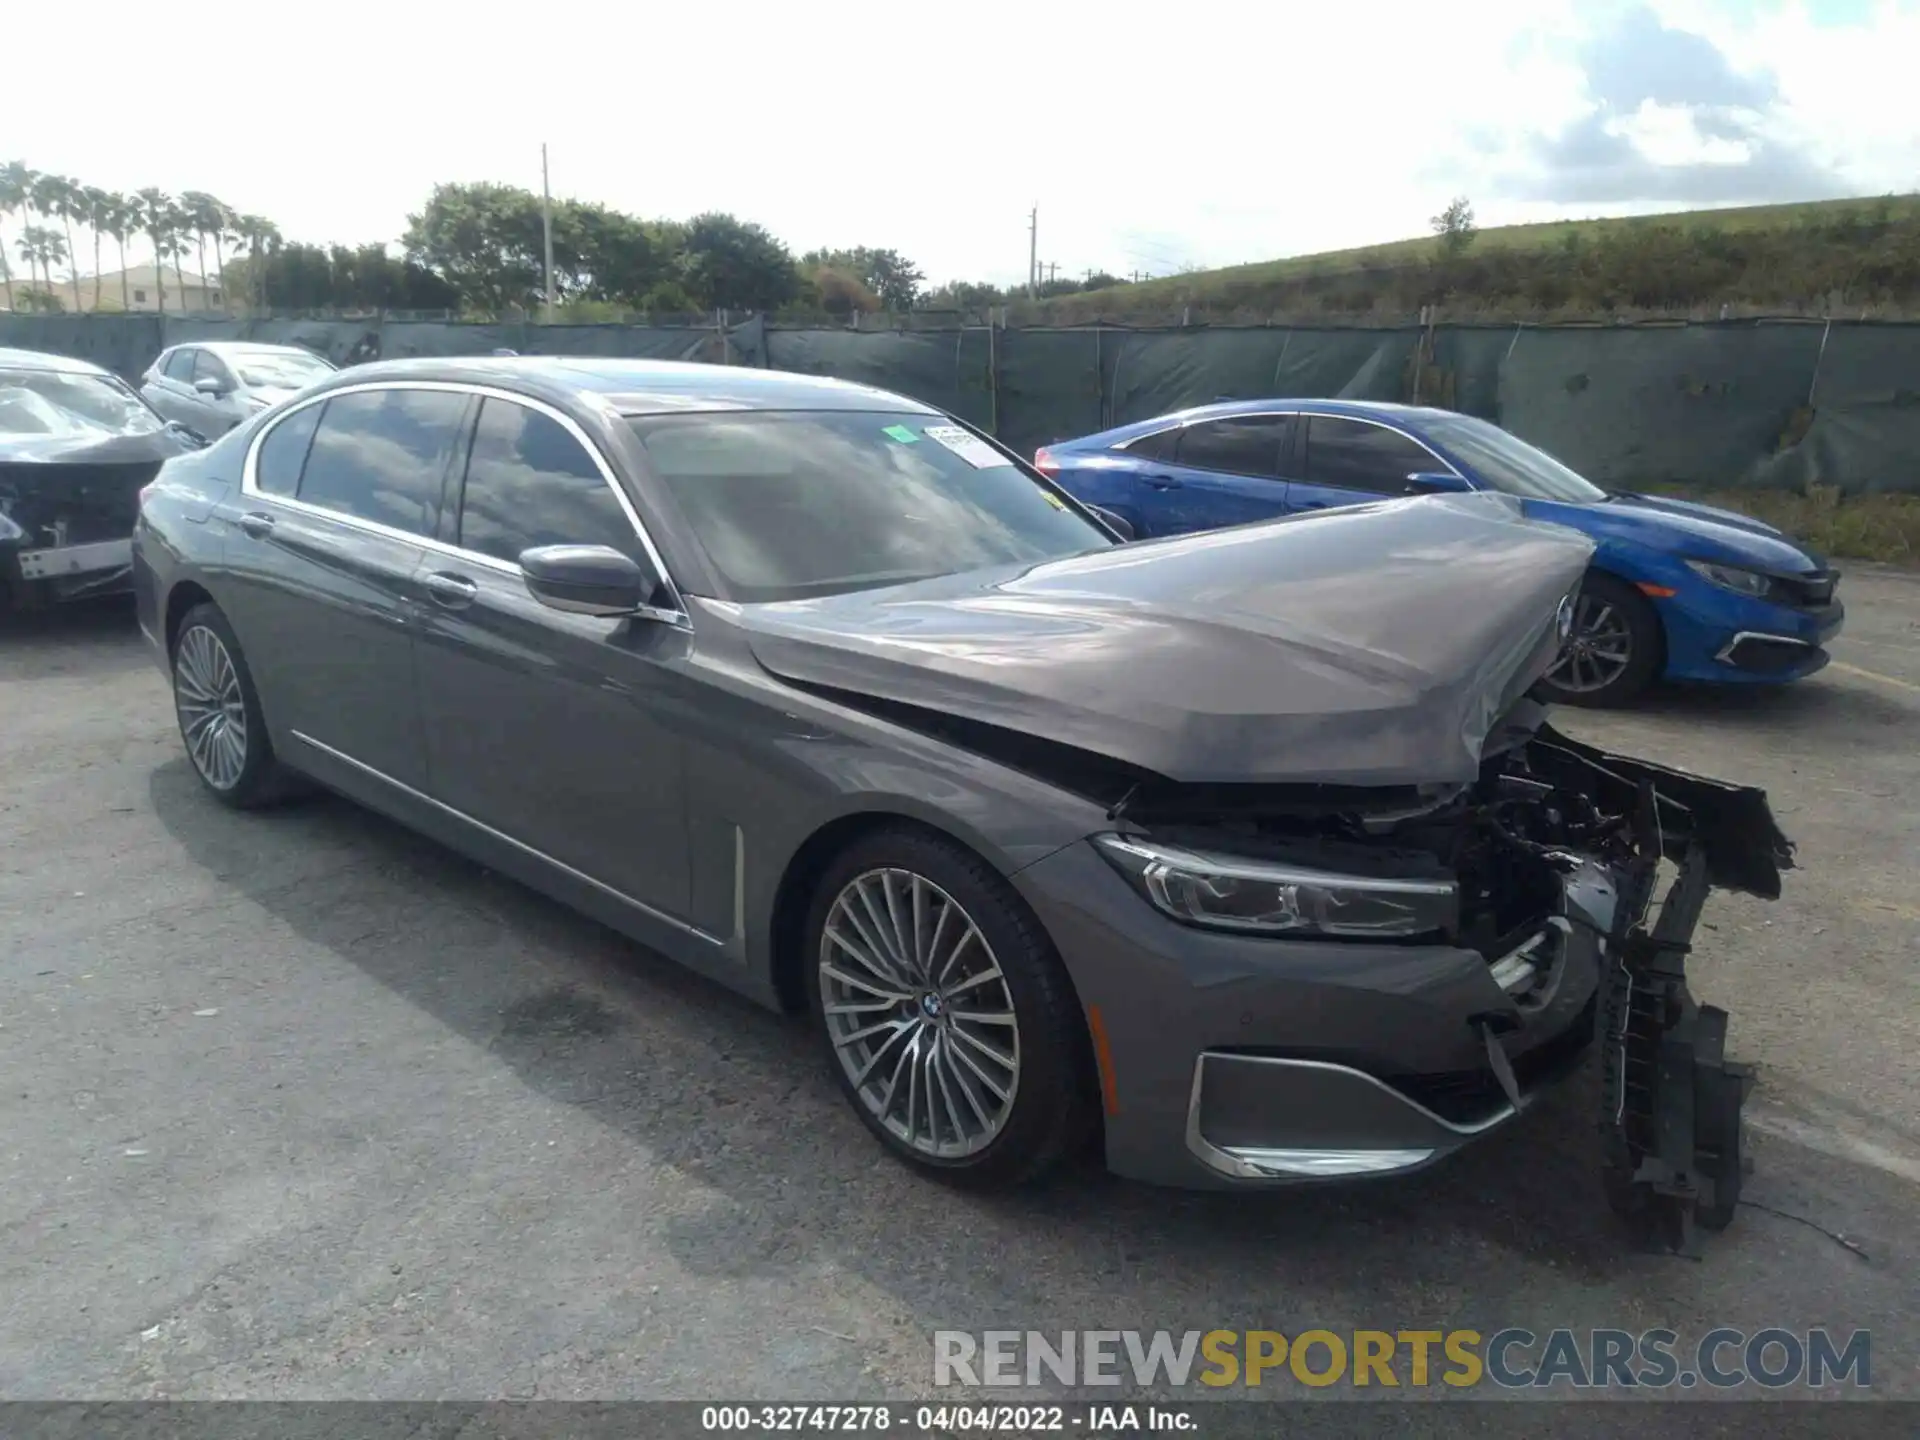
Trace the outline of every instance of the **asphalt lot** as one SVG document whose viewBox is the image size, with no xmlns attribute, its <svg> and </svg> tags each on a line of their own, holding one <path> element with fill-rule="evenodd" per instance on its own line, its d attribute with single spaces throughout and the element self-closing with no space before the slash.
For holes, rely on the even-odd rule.
<svg viewBox="0 0 1920 1440">
<path fill-rule="evenodd" d="M 565 1398 L 907 1397 L 929 1392 L 933 1329 L 1583 1327 L 1870 1327 L 1875 1390 L 1920 1396 L 1920 1096 L 1912 1061 L 1920 1049 L 1920 575 L 1856 566 L 1843 586 L 1851 621 L 1827 673 L 1781 694 L 1667 694 L 1630 717 L 1562 716 L 1585 737 L 1768 789 L 1803 861 L 1780 904 L 1715 897 L 1694 966 L 1700 992 L 1733 1010 L 1734 1051 L 1760 1063 L 1748 1211 L 1696 1261 L 1630 1253 L 1597 1195 L 1587 1088 L 1576 1088 L 1445 1168 L 1408 1183 L 1262 1196 L 1170 1195 L 1083 1172 L 1036 1196 L 973 1199 L 918 1180 L 882 1156 L 838 1097 L 802 1024 L 763 1013 L 547 902 L 344 802 L 322 799 L 267 816 L 233 816 L 199 795 L 128 606 L 102 605 L 0 630 L 0 1397 Z"/>
</svg>

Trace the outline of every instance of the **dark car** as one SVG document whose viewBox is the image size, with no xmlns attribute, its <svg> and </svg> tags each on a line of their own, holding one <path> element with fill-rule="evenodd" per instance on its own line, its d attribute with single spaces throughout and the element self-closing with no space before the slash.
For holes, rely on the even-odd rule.
<svg viewBox="0 0 1920 1440">
<path fill-rule="evenodd" d="M 443 840 L 767 1005 L 811 1010 L 844 1092 L 887 1149 L 930 1170 L 988 1183 L 1033 1177 L 1096 1133 L 1116 1172 L 1181 1185 L 1251 1184 L 1416 1170 L 1509 1120 L 1611 1026 L 1613 1163 L 1622 1191 L 1720 1217 L 1737 1187 L 1738 1073 L 1721 1064 L 1715 1016 L 1686 997 L 1681 956 L 1709 884 L 1774 895 L 1790 853 L 1761 794 L 1595 751 L 1553 732 L 1529 694 L 1557 655 L 1592 544 L 1493 495 L 1419 499 L 1135 545 L 989 438 L 926 405 L 858 385 L 728 367 L 505 357 L 375 363 L 342 375 L 166 469 L 145 499 L 134 547 L 141 622 L 171 683 L 188 756 L 211 795 L 234 808 L 262 805 L 313 779 Z M 1645 927 L 1661 854 L 1680 864 L 1661 931 Z M 1694 1065 L 1679 1083 L 1641 1073 L 1661 1045 Z"/>
<path fill-rule="evenodd" d="M 194 449 L 198 439 L 162 419 L 114 374 L 82 360 L 15 349 L 0 349 L 0 611 L 37 608 L 43 603 L 126 590 L 130 577 L 130 547 L 140 488 L 152 480 L 165 460 Z"/>
</svg>

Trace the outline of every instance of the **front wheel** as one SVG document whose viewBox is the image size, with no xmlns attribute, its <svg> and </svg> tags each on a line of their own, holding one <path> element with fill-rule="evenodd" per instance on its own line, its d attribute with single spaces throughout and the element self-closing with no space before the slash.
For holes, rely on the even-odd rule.
<svg viewBox="0 0 1920 1440">
<path fill-rule="evenodd" d="M 1093 1117 L 1090 1046 L 1072 985 L 1038 921 L 997 874 L 974 854 L 936 835 L 903 826 L 866 837 L 845 851 L 822 876 L 807 929 L 813 1009 L 843 1092 L 869 1130 L 896 1156 L 951 1181 L 1002 1189 L 1039 1177 L 1067 1156 L 1089 1132 Z"/>
<path fill-rule="evenodd" d="M 1576 598 L 1571 633 L 1559 659 L 1542 682 L 1554 700 L 1569 704 L 1593 707 L 1620 706 L 1637 697 L 1657 677 L 1664 660 L 1664 630 L 1652 603 L 1632 585 L 1610 575 L 1596 572 L 1588 574 Z"/>
</svg>

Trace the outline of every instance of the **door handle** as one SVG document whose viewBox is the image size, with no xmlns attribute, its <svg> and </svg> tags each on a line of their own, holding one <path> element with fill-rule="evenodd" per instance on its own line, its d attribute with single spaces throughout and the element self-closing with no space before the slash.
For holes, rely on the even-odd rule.
<svg viewBox="0 0 1920 1440">
<path fill-rule="evenodd" d="M 438 572 L 426 576 L 425 585 L 431 598 L 436 604 L 448 609 L 463 609 L 470 605 L 477 594 L 478 588 L 475 582 L 463 576 L 445 572 Z"/>
<path fill-rule="evenodd" d="M 1182 488 L 1183 482 L 1178 478 L 1168 475 L 1154 475 L 1147 477 L 1147 485 L 1157 490 L 1173 490 Z"/>
<path fill-rule="evenodd" d="M 262 512 L 249 512 L 241 516 L 238 523 L 244 533 L 256 539 L 264 539 L 272 534 L 276 521 L 273 515 Z"/>
</svg>

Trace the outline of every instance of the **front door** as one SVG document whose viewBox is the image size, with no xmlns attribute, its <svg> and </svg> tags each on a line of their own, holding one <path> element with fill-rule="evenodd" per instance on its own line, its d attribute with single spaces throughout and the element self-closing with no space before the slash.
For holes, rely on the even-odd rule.
<svg viewBox="0 0 1920 1440">
<path fill-rule="evenodd" d="M 1351 416 L 1317 414 L 1306 417 L 1304 467 L 1290 485 L 1290 504 L 1295 511 L 1327 509 L 1410 495 L 1409 478 L 1412 474 L 1450 469 L 1424 446 L 1389 426 Z"/>
<path fill-rule="evenodd" d="M 440 538 L 455 549 L 431 553 L 420 574 L 427 596 L 418 655 L 418 683 L 432 794 L 438 801 L 659 914 L 684 921 L 691 910 L 683 732 L 692 703 L 681 668 L 692 642 L 687 628 L 657 619 L 593 617 L 555 611 L 532 598 L 516 564 L 522 550 L 545 544 L 605 544 L 647 558 L 607 468 L 579 430 L 543 405 L 490 395 L 482 401 L 458 498 Z"/>
<path fill-rule="evenodd" d="M 1145 438 L 1127 449 L 1138 465 L 1135 483 L 1136 504 L 1151 536 L 1220 528 L 1275 518 L 1287 510 L 1287 485 L 1282 476 L 1282 458 L 1290 448 L 1295 417 L 1282 414 L 1222 416 Z"/>
<path fill-rule="evenodd" d="M 288 412 L 263 434 L 239 495 L 222 504 L 222 518 L 229 526 L 222 563 L 237 600 L 229 607 L 277 747 L 309 745 L 324 755 L 416 789 L 425 789 L 426 764 L 414 687 L 414 642 L 422 593 L 418 576 L 428 539 L 438 527 L 445 478 L 461 445 L 472 399 L 460 391 L 411 387 L 347 391 Z"/>
</svg>

